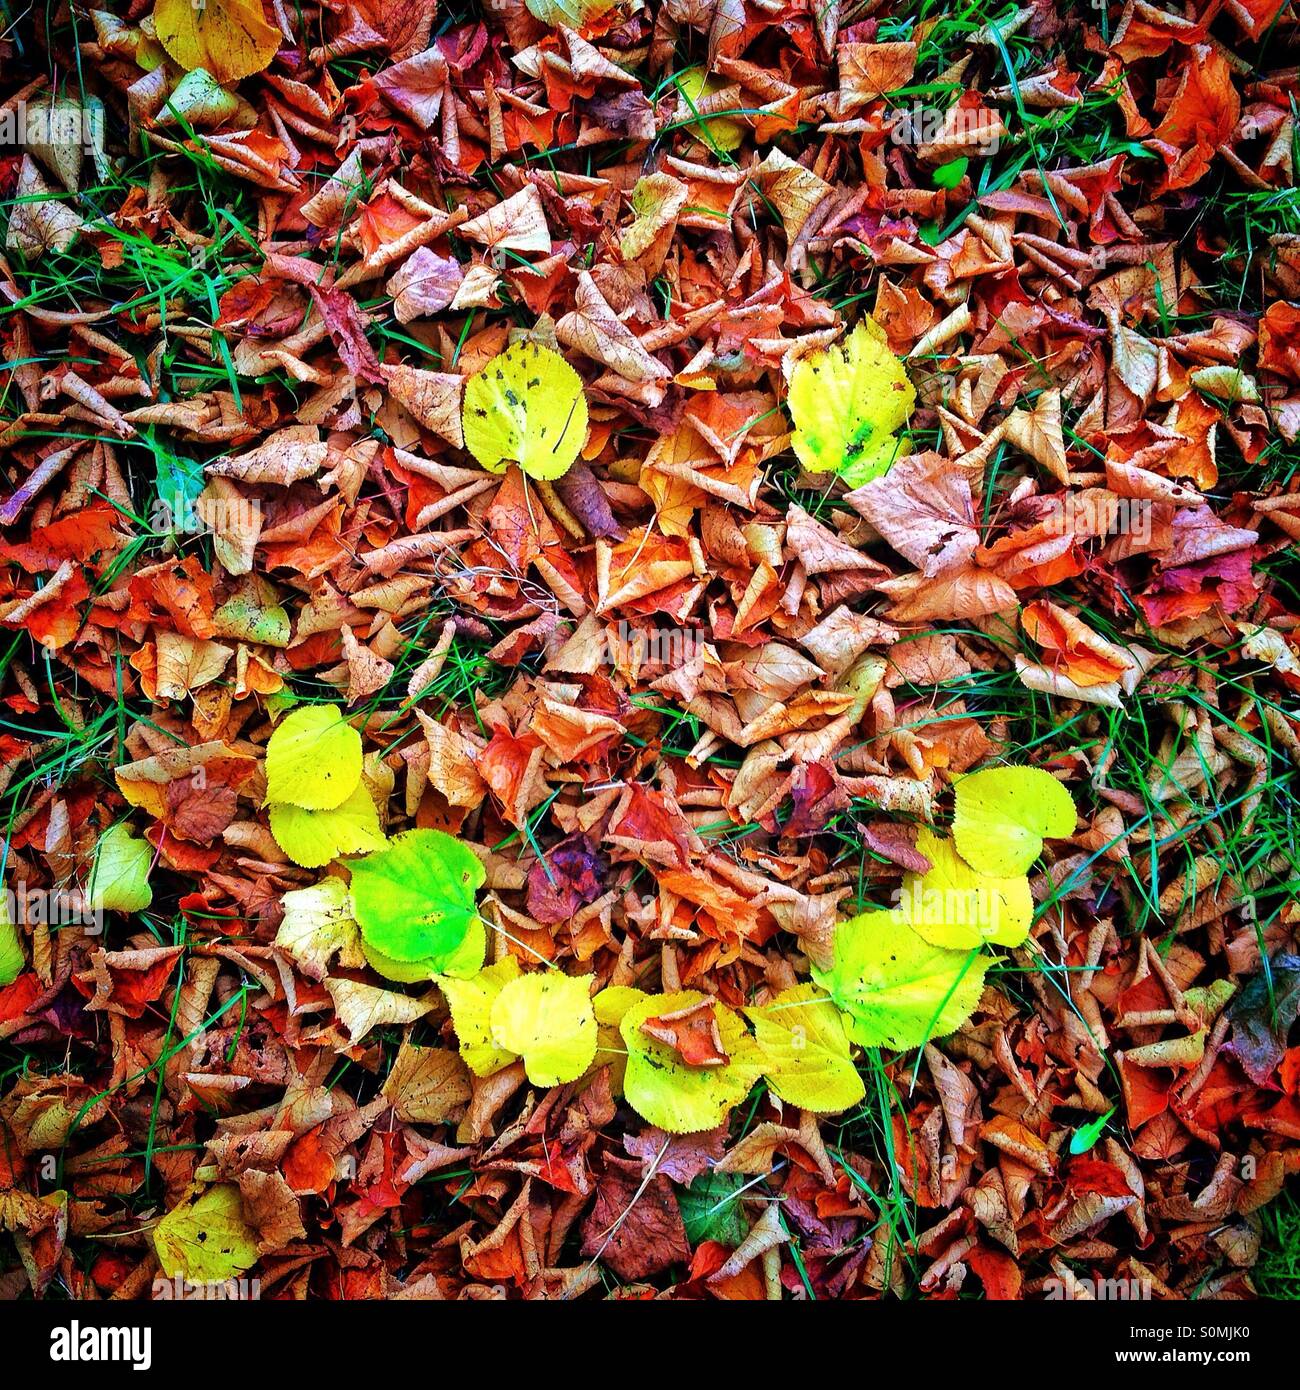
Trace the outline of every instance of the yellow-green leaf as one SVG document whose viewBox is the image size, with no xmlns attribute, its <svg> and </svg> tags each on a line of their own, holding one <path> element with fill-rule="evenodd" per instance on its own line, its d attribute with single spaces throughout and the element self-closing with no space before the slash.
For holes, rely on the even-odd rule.
<svg viewBox="0 0 1300 1390">
<path fill-rule="evenodd" d="M 525 0 L 526 7 L 533 16 L 544 24 L 576 30 L 580 30 L 605 14 L 613 7 L 615 0 Z"/>
<path fill-rule="evenodd" d="M 1045 770 L 1029 767 L 993 767 L 964 776 L 957 781 L 953 829 L 956 849 L 971 867 L 983 873 L 1008 876 L 1026 872 L 1041 852 L 1044 838 L 1062 838 L 1073 833 L 1078 812 L 1066 788 Z"/>
<path fill-rule="evenodd" d="M 959 855 L 954 844 L 923 827 L 918 831 L 916 849 L 931 860 L 931 868 L 926 874 L 905 874 L 899 902 L 900 912 L 923 938 L 935 945 L 953 949 L 968 949 L 988 942 L 1013 948 L 1026 940 L 1033 919 L 1033 902 L 1028 878 L 1023 874 L 1006 878 L 973 870 Z"/>
<path fill-rule="evenodd" d="M 522 1057 L 528 1078 L 535 1085 L 549 1087 L 578 1079 L 591 1064 L 597 1048 L 597 1024 L 590 995 L 590 977 L 566 975 L 554 970 L 527 974 L 505 984 L 491 1006 L 490 1023 L 493 1038 L 499 1047 Z"/>
<path fill-rule="evenodd" d="M 360 781 L 354 790 L 341 805 L 329 810 L 309 810 L 285 803 L 273 803 L 268 807 L 271 831 L 276 841 L 289 858 L 303 867 L 320 868 L 339 856 L 365 853 L 382 849 L 386 842 L 379 823 L 377 809 L 366 785 Z"/>
<path fill-rule="evenodd" d="M 707 100 L 730 85 L 726 80 L 709 73 L 704 66 L 694 66 L 681 70 L 674 79 L 688 111 L 684 129 L 702 143 L 727 154 L 738 148 L 746 133 L 746 126 L 734 117 L 714 114 L 707 109 Z M 703 103 L 706 109 L 700 110 Z"/>
<path fill-rule="evenodd" d="M 279 29 L 265 20 L 261 0 L 205 0 L 201 5 L 192 0 L 157 0 L 152 17 L 156 37 L 172 60 L 186 70 L 203 68 L 222 84 L 260 72 L 269 65 L 284 40 Z"/>
<path fill-rule="evenodd" d="M 791 376 L 788 402 L 794 424 L 792 444 L 806 470 L 837 472 L 854 488 L 886 473 L 900 448 L 896 433 L 906 422 L 917 398 L 900 360 L 891 352 L 884 331 L 870 318 L 861 320 L 850 335 L 838 344 L 798 359 Z"/>
<path fill-rule="evenodd" d="M 645 992 L 630 986 L 610 986 L 598 993 L 592 1001 L 598 1027 L 597 1049 L 591 1067 L 608 1066 L 612 1094 L 617 1097 L 623 1096 L 627 1057 L 627 1050 L 623 1042 L 620 1030 L 621 1019 L 633 1005 L 648 997 Z"/>
<path fill-rule="evenodd" d="M 244 1220 L 239 1189 L 235 1184 L 223 1184 L 209 1188 L 193 1200 L 180 1205 L 165 1215 L 152 1230 L 153 1240 L 159 1263 L 168 1278 L 182 1277 L 192 1283 L 219 1283 L 235 1277 L 256 1263 L 258 1253 L 256 1235 Z"/>
<path fill-rule="evenodd" d="M 154 850 L 147 841 L 133 836 L 125 823 L 119 823 L 104 833 L 98 841 L 88 889 L 88 904 L 92 909 L 128 912 L 139 912 L 148 907 L 153 899 L 148 877 L 153 860 Z"/>
<path fill-rule="evenodd" d="M 311 810 L 328 810 L 338 807 L 356 790 L 362 774 L 362 745 L 360 735 L 346 720 L 339 706 L 315 704 L 296 708 L 279 722 L 268 743 L 266 758 L 267 803 L 279 802 Z"/>
<path fill-rule="evenodd" d="M 481 919 L 476 917 L 470 924 L 462 941 L 448 952 L 429 956 L 412 962 L 400 961 L 383 953 L 363 938 L 361 944 L 365 959 L 378 973 L 392 980 L 404 983 L 417 983 L 443 976 L 464 980 L 473 978 L 482 967 L 486 952 L 486 929 Z"/>
<path fill-rule="evenodd" d="M 0 886 L 0 987 L 7 986 L 22 972 L 26 963 L 19 931 L 12 918 L 9 908 L 10 894 Z"/>
<path fill-rule="evenodd" d="M 911 1048 L 953 1032 L 973 1014 L 982 990 L 986 961 L 972 952 L 948 950 L 925 941 L 897 911 L 874 911 L 839 923 L 834 932 L 834 960 L 831 970 L 812 969 L 813 979 L 852 1020 L 852 1038 L 866 1046 L 887 1046 L 897 1049 Z"/>
<path fill-rule="evenodd" d="M 476 892 L 486 879 L 484 866 L 468 845 L 445 832 L 420 827 L 397 835 L 382 853 L 371 855 L 352 867 L 352 895 L 354 910 L 365 940 L 371 948 L 396 961 L 416 962 L 431 958 L 448 959 L 459 949 L 476 917 Z"/>
<path fill-rule="evenodd" d="M 781 992 L 770 1004 L 743 1010 L 754 1026 L 765 1078 L 776 1095 L 794 1106 L 817 1113 L 840 1112 L 858 1103 L 865 1096 L 865 1086 L 851 1058 L 851 1046 L 843 1015 L 830 999 L 809 982 Z"/>
<path fill-rule="evenodd" d="M 581 378 L 560 354 L 537 343 L 520 341 L 506 348 L 466 383 L 462 411 L 464 445 L 483 467 L 494 473 L 504 472 L 510 463 L 517 463 L 527 476 L 546 481 L 562 476 L 573 463 L 587 435 L 588 413 Z"/>
</svg>

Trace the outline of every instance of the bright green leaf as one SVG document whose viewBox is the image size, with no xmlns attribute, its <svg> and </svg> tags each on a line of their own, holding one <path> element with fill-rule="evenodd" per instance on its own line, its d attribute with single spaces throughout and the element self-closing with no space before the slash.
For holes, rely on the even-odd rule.
<svg viewBox="0 0 1300 1390">
<path fill-rule="evenodd" d="M 466 844 L 443 831 L 417 828 L 395 836 L 386 848 L 352 866 L 352 895 L 355 914 L 367 945 L 392 960 L 407 963 L 452 955 L 465 939 L 476 916 L 475 894 L 486 878 L 482 863 Z"/>
<path fill-rule="evenodd" d="M 457 979 L 472 979 L 482 967 L 486 953 L 486 929 L 481 919 L 475 918 L 462 942 L 450 952 L 411 962 L 399 961 L 382 953 L 363 940 L 361 944 L 366 961 L 380 974 L 389 979 L 403 983 L 418 983 L 445 975 Z"/>
<path fill-rule="evenodd" d="M 852 1037 L 862 1045 L 906 1049 L 953 1032 L 973 1014 L 982 990 L 986 960 L 969 952 L 947 950 L 927 943 L 897 912 L 875 911 L 839 923 L 834 933 L 834 961 L 831 970 L 812 969 L 813 978 L 852 1019 Z"/>
</svg>

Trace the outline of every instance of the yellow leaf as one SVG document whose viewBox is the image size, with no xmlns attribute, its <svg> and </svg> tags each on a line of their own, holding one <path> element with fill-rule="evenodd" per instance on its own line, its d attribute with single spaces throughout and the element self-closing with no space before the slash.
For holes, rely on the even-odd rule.
<svg viewBox="0 0 1300 1390">
<path fill-rule="evenodd" d="M 905 919 L 929 943 L 950 949 L 968 949 L 988 942 L 1009 947 L 1020 945 L 1028 935 L 1033 915 L 1033 901 L 1027 876 L 1003 877 L 982 873 L 970 867 L 959 855 L 954 844 L 923 827 L 918 832 L 916 849 L 931 860 L 931 869 L 926 874 L 908 873 L 904 877 L 899 906 Z"/>
<path fill-rule="evenodd" d="M 517 463 L 527 476 L 541 480 L 557 479 L 571 467 L 587 435 L 588 415 L 581 378 L 559 353 L 533 342 L 520 341 L 496 356 L 465 385 L 462 419 L 465 446 L 488 472 L 503 473 L 510 462 Z"/>
<path fill-rule="evenodd" d="M 284 39 L 278 28 L 266 22 L 260 0 L 204 0 L 200 5 L 193 0 L 157 0 L 153 16 L 155 35 L 169 56 L 186 71 L 202 68 L 223 84 L 260 72 L 270 64 Z"/>
<path fill-rule="evenodd" d="M 872 319 L 863 319 L 842 343 L 799 359 L 792 373 L 788 401 L 794 424 L 792 443 L 799 460 L 809 472 L 836 471 L 853 487 L 861 486 L 888 471 L 900 446 L 895 432 L 906 422 L 916 401 L 915 392 L 899 359 L 890 351 L 885 333 Z"/>
<path fill-rule="evenodd" d="M 169 1278 L 181 1277 L 192 1283 L 221 1283 L 236 1276 L 256 1263 L 258 1253 L 255 1234 L 244 1220 L 239 1187 L 229 1183 L 209 1188 L 195 1199 L 168 1212 L 153 1229 L 152 1236 L 160 1266 Z"/>
<path fill-rule="evenodd" d="M 0 987 L 9 985 L 25 968 L 25 959 L 20 934 L 9 912 L 10 892 L 0 884 Z"/>
<path fill-rule="evenodd" d="M 722 1122 L 731 1106 L 743 1100 L 761 1073 L 761 1060 L 756 1043 L 736 1013 L 720 1004 L 713 1005 L 722 1047 L 727 1059 L 722 1065 L 689 1065 L 675 1048 L 644 1031 L 642 1025 L 652 1018 L 686 1010 L 709 1000 L 709 996 L 691 990 L 662 995 L 647 996 L 628 1007 L 619 1026 L 629 1056 L 624 1084 L 627 1100 L 645 1120 L 670 1133 L 689 1133 L 713 1128 Z"/>
<path fill-rule="evenodd" d="M 592 1002 L 598 1026 L 598 1044 L 592 1067 L 608 1066 L 612 1095 L 622 1097 L 627 1063 L 627 1050 L 622 1040 L 620 1026 L 623 1017 L 632 1006 L 648 997 L 643 991 L 630 986 L 611 986 L 597 993 Z"/>
<path fill-rule="evenodd" d="M 374 802 L 364 782 L 359 782 L 350 796 L 339 806 L 326 810 L 309 810 L 286 803 L 273 803 L 268 807 L 271 831 L 277 843 L 293 862 L 307 868 L 319 868 L 341 855 L 359 854 L 383 849 L 386 844 Z"/>
<path fill-rule="evenodd" d="M 492 1010 L 498 996 L 507 984 L 520 977 L 519 964 L 513 956 L 507 956 L 466 981 L 440 976 L 437 982 L 449 1004 L 462 1058 L 477 1076 L 489 1076 L 515 1061 L 518 1054 L 495 1041 L 491 1024 Z"/>
<path fill-rule="evenodd" d="M 1073 834 L 1077 813 L 1070 792 L 1043 769 L 1027 767 L 994 767 L 972 773 L 956 782 L 954 838 L 958 852 L 969 865 L 981 873 L 1009 876 L 1026 872 L 1041 852 L 1044 838 L 1059 838 Z"/>
<path fill-rule="evenodd" d="M 851 1034 L 863 1046 L 887 1046 L 901 1050 L 953 1032 L 968 1019 L 979 1002 L 987 961 L 973 952 L 953 951 L 929 944 L 895 911 L 873 911 L 839 923 L 834 934 L 832 967 L 825 971 L 813 965 L 813 979 L 852 1020 Z"/>
<path fill-rule="evenodd" d="M 830 1113 L 844 1110 L 864 1099 L 865 1085 L 851 1059 L 850 1041 L 843 1014 L 814 984 L 806 983 L 781 992 L 768 1006 L 744 1009 L 754 1027 L 766 1079 L 777 1096 L 791 1104 L 815 1113 Z"/>
<path fill-rule="evenodd" d="M 146 841 L 132 836 L 126 824 L 118 823 L 100 837 L 90 878 L 88 897 L 92 909 L 131 912 L 143 911 L 153 900 L 148 878 L 154 855 L 153 847 Z"/>
<path fill-rule="evenodd" d="M 597 1024 L 590 997 L 590 977 L 565 975 L 557 970 L 525 974 L 505 985 L 491 1006 L 490 1025 L 493 1038 L 497 1045 L 522 1057 L 529 1080 L 537 1086 L 554 1086 L 575 1080 L 587 1070 L 595 1055 L 597 1044 Z"/>
<path fill-rule="evenodd" d="M 355 791 L 362 774 L 362 745 L 359 733 L 346 722 L 342 709 L 332 704 L 303 705 L 282 718 L 269 739 L 266 757 L 267 802 L 283 802 L 311 810 L 328 810 L 339 806 Z"/>
</svg>

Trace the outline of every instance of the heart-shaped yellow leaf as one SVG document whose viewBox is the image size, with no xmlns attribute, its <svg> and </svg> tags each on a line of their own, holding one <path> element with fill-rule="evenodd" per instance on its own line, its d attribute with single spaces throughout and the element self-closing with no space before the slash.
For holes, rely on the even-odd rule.
<svg viewBox="0 0 1300 1390">
<path fill-rule="evenodd" d="M 1010 876 L 1026 872 L 1041 853 L 1044 839 L 1065 837 L 1073 833 L 1078 814 L 1069 791 L 1045 770 L 1029 767 L 994 767 L 963 776 L 956 784 L 953 831 L 957 850 L 971 867 L 987 875 Z"/>
</svg>

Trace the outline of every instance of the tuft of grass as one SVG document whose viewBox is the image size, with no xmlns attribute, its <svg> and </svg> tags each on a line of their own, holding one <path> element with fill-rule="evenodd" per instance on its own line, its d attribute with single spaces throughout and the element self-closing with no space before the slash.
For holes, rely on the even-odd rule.
<svg viewBox="0 0 1300 1390">
<path fill-rule="evenodd" d="M 1300 1199 L 1292 1192 L 1285 1192 L 1261 1211 L 1261 1254 L 1250 1275 L 1256 1289 L 1263 1298 L 1291 1301 L 1300 1300 Z"/>
</svg>

